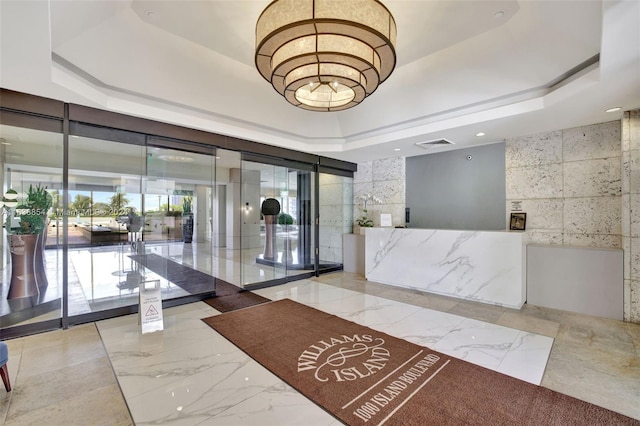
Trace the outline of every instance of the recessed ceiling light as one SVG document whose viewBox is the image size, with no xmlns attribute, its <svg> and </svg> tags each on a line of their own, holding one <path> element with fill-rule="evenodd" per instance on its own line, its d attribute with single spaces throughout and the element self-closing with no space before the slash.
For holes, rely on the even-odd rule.
<svg viewBox="0 0 640 426">
<path fill-rule="evenodd" d="M 498 11 L 494 13 L 494 17 L 495 19 L 499 19 L 503 17 L 504 16 L 504 12 L 502 11 Z"/>
<path fill-rule="evenodd" d="M 402 150 L 399 148 L 395 148 L 394 151 L 397 151 L 395 152 Z"/>
<path fill-rule="evenodd" d="M 479 132 L 475 135 L 478 137 L 486 136 L 485 135 L 485 133 L 483 132 Z"/>
<path fill-rule="evenodd" d="M 612 107 L 614 108 L 610 108 L 605 111 L 606 112 L 616 112 L 621 110 L 623 108 L 619 107 Z"/>
</svg>

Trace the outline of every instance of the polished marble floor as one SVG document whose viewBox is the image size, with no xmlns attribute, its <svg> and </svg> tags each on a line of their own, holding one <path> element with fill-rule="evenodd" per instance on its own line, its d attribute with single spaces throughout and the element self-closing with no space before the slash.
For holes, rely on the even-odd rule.
<svg viewBox="0 0 640 426">
<path fill-rule="evenodd" d="M 130 256 L 136 254 L 129 243 L 119 245 L 71 248 L 68 253 L 69 263 L 69 315 L 74 316 L 137 304 L 138 300 L 137 286 L 141 280 L 159 280 L 164 300 L 186 296 L 189 292 L 152 271 L 140 267 Z M 144 253 L 158 255 L 241 287 L 249 283 L 254 284 L 310 272 L 305 270 L 270 266 L 256 263 L 256 259 L 262 252 L 261 248 L 234 250 L 212 247 L 210 243 L 154 242 L 143 245 Z M 19 322 L 11 322 L 3 320 L 3 316 L 13 311 L 6 299 L 11 275 L 11 267 L 5 262 L 4 267 L 0 267 L 0 327 L 7 327 L 57 318 L 61 315 L 61 303 L 40 314 Z M 45 253 L 47 275 L 49 284 L 45 291 L 47 299 L 60 298 L 62 294 L 62 269 L 63 257 L 61 249 L 47 249 Z"/>
<path fill-rule="evenodd" d="M 164 332 L 141 335 L 135 315 L 117 318 L 9 341 L 11 357 L 9 367 L 15 391 L 0 394 L 0 417 L 8 425 L 42 424 L 53 425 L 97 424 L 248 425 L 338 425 L 338 421 L 277 378 L 205 325 L 200 318 L 218 314 L 212 307 L 200 302 L 164 310 Z M 492 369 L 521 378 L 640 419 L 640 325 L 527 306 L 520 311 L 415 292 L 370 282 L 357 275 L 346 273 L 332 273 L 316 278 L 255 291 L 271 299 L 289 298 Z"/>
</svg>

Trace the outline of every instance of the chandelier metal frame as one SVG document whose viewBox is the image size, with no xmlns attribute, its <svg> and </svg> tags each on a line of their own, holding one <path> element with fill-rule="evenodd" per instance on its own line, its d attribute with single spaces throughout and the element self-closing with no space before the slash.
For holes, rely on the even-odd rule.
<svg viewBox="0 0 640 426">
<path fill-rule="evenodd" d="M 396 40 L 396 23 L 389 10 L 378 0 L 276 0 L 269 3 L 256 22 L 256 42 L 255 61 L 258 72 L 289 102 L 297 107 L 313 111 L 338 111 L 354 107 L 375 91 L 379 85 L 387 79 L 395 68 L 396 60 L 395 44 Z"/>
</svg>

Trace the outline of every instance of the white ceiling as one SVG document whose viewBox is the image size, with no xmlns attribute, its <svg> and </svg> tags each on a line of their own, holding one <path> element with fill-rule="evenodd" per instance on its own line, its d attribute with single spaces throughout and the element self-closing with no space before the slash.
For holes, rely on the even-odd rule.
<svg viewBox="0 0 640 426">
<path fill-rule="evenodd" d="M 459 1 L 455 0 L 383 1 L 398 22 L 397 67 L 389 79 L 358 107 L 335 113 L 308 112 L 291 106 L 260 76 L 253 63 L 255 21 L 269 0 L 207 1 L 170 0 L 154 1 L 38 0 L 24 1 L 0 0 L 0 87 L 177 124 L 356 162 L 401 155 L 408 156 L 497 142 L 509 137 L 620 119 L 621 113 L 604 113 L 607 108 L 618 106 L 628 110 L 640 108 L 640 1 L 553 0 Z M 443 137 L 455 142 L 455 146 L 426 151 L 413 144 Z"/>
</svg>

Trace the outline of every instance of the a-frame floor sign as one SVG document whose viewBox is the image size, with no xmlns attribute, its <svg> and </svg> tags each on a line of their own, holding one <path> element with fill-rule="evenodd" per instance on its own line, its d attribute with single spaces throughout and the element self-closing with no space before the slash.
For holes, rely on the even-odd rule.
<svg viewBox="0 0 640 426">
<path fill-rule="evenodd" d="M 163 323 L 162 302 L 160 280 L 151 280 L 147 281 L 142 281 L 139 288 L 139 323 L 143 334 L 159 331 L 163 331 Z"/>
</svg>

